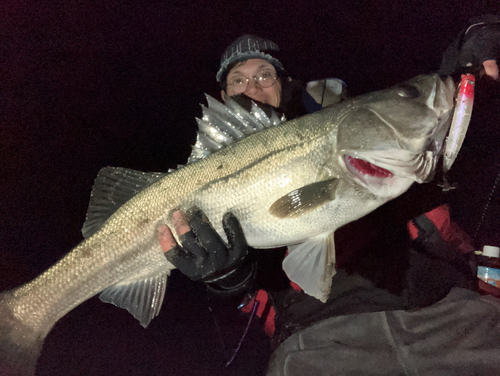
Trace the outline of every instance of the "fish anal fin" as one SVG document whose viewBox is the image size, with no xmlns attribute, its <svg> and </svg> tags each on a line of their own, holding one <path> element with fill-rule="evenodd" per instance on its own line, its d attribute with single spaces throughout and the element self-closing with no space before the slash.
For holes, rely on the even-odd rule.
<svg viewBox="0 0 500 376">
<path fill-rule="evenodd" d="M 167 276 L 167 272 L 163 271 L 158 273 L 151 273 L 140 278 L 128 279 L 103 290 L 99 297 L 104 302 L 112 304 L 125 309 L 137 319 L 144 328 L 148 326 L 151 320 L 158 315 L 165 295 Z"/>
<path fill-rule="evenodd" d="M 332 178 L 327 180 L 316 182 L 305 186 L 295 190 L 282 197 L 273 203 L 269 209 L 269 212 L 273 215 L 280 218 L 295 217 L 305 214 L 327 204 L 335 199 L 335 193 L 339 180 L 336 178 Z"/>
<path fill-rule="evenodd" d="M 324 302 L 328 299 L 333 276 L 336 274 L 335 259 L 334 232 L 327 234 L 322 234 L 308 240 L 296 246 L 289 247 L 289 253 L 283 262 L 283 268 L 289 279 L 299 285 L 304 292 Z"/>
</svg>

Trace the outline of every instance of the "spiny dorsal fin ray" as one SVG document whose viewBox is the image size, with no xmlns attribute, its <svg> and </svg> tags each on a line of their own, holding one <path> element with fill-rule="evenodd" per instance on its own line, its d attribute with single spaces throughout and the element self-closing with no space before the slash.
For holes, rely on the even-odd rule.
<svg viewBox="0 0 500 376">
<path fill-rule="evenodd" d="M 208 95 L 206 95 L 208 107 L 209 108 L 202 106 L 203 112 L 203 119 L 213 123 L 212 119 L 214 114 L 224 120 L 224 124 L 230 129 L 228 130 L 234 129 L 242 133 L 241 138 L 245 134 L 252 134 L 253 130 L 249 122 L 245 120 L 239 112 L 248 112 L 236 103 L 235 103 L 233 98 L 229 97 L 226 98 L 227 100 L 225 104 L 218 101 Z"/>
<path fill-rule="evenodd" d="M 196 142 L 192 149 L 192 152 L 188 160 L 189 164 L 205 157 L 235 141 L 269 127 L 277 126 L 286 120 L 283 116 L 280 120 L 278 115 L 271 106 L 264 104 L 258 104 L 242 94 L 236 98 L 230 97 L 225 97 L 225 105 L 206 94 L 208 107 L 201 105 L 203 113 L 202 119 L 197 119 L 199 129 Z"/>
<path fill-rule="evenodd" d="M 198 124 L 199 132 L 204 134 L 208 137 L 223 145 L 228 145 L 232 143 L 234 139 L 229 133 L 221 130 L 222 126 L 216 126 L 202 119 L 196 119 Z"/>
<path fill-rule="evenodd" d="M 241 94 L 234 97 L 224 97 L 225 103 L 223 104 L 212 98 L 207 98 L 210 108 L 214 110 L 230 116 L 230 123 L 242 130 L 247 135 L 252 134 L 263 129 L 263 126 L 257 118 L 250 114 L 251 104 L 252 100 L 245 95 Z"/>
<path fill-rule="evenodd" d="M 254 102 L 252 102 L 251 111 L 250 109 L 250 114 L 259 120 L 262 124 L 264 128 L 267 128 L 273 126 L 272 121 L 265 111 Z M 276 114 L 273 110 L 271 114 Z"/>
<path fill-rule="evenodd" d="M 334 200 L 335 198 L 335 192 L 339 181 L 336 177 L 331 179 L 310 184 L 295 190 L 280 198 L 271 205 L 269 212 L 273 215 L 280 218 L 291 217 L 296 217 L 316 209 Z"/>
<path fill-rule="evenodd" d="M 205 133 L 199 131 L 197 135 L 197 140 L 195 146 L 202 145 L 202 150 L 210 152 L 208 155 L 215 151 L 220 150 L 223 146 L 223 145 L 215 140 L 211 137 Z"/>
<path fill-rule="evenodd" d="M 98 231 L 107 219 L 122 205 L 139 192 L 166 175 L 165 173 L 153 172 L 148 173 L 124 168 L 105 167 L 100 170 L 96 178 L 92 189 L 91 196 L 85 222 L 82 228 L 82 234 L 84 238 L 88 238 Z"/>
</svg>

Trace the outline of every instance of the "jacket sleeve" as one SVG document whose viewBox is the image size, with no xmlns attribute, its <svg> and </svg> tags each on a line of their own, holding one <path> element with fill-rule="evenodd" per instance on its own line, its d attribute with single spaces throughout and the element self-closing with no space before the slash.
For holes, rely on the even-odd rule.
<svg viewBox="0 0 500 376">
<path fill-rule="evenodd" d="M 482 63 L 486 60 L 499 58 L 500 26 L 500 16 L 496 15 L 485 15 L 480 17 L 471 19 L 466 28 L 462 30 L 459 34 L 446 50 L 443 56 L 442 63 L 438 73 L 445 75 L 459 74 L 467 72 L 478 73 L 473 71 L 480 69 Z"/>
<path fill-rule="evenodd" d="M 218 295 L 224 297 L 230 297 L 241 296 L 247 293 L 252 292 L 255 288 L 255 282 L 257 265 L 255 261 L 249 259 L 240 265 L 222 279 L 206 283 L 208 290 Z"/>
</svg>

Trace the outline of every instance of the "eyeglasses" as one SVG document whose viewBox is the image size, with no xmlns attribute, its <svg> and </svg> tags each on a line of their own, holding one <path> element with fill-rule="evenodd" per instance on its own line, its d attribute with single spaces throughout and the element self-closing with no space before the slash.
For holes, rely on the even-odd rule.
<svg viewBox="0 0 500 376">
<path fill-rule="evenodd" d="M 275 84 L 277 77 L 273 71 L 269 70 L 264 70 L 255 75 L 256 76 L 247 77 L 240 75 L 234 76 L 228 81 L 227 86 L 231 86 L 232 90 L 235 94 L 239 94 L 244 92 L 247 89 L 249 80 L 252 78 L 255 80 L 255 84 L 263 88 L 268 88 Z"/>
</svg>

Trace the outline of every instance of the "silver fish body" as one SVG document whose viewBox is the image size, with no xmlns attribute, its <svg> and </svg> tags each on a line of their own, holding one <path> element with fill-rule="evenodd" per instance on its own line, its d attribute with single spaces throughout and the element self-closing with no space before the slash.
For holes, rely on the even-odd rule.
<svg viewBox="0 0 500 376">
<path fill-rule="evenodd" d="M 441 152 L 443 140 L 449 125 L 449 115 L 453 106 L 454 85 L 450 78 L 443 81 L 436 75 L 418 77 L 394 88 L 368 94 L 246 137 L 208 156 L 168 174 L 151 174 L 122 169 L 104 169 L 97 178 L 89 211 L 90 215 L 83 233 L 88 237 L 56 264 L 33 281 L 0 296 L 0 316 L 6 318 L 0 325 L 0 369 L 12 374 L 31 375 L 44 338 L 59 319 L 76 306 L 103 290 L 102 299 L 129 310 L 145 326 L 157 315 L 162 302 L 168 273 L 173 267 L 164 257 L 157 240 L 157 228 L 162 224 L 171 225 L 171 214 L 176 209 L 187 210 L 195 206 L 204 212 L 220 235 L 225 238 L 221 225 L 223 215 L 230 210 L 240 221 L 250 246 L 261 248 L 271 248 L 285 245 L 294 247 L 284 263 L 286 273 L 309 294 L 323 300 L 329 290 L 334 270 L 334 255 L 333 234 L 336 229 L 363 216 L 406 191 L 413 182 L 424 182 L 432 175 Z M 100 209 L 115 200 L 116 190 L 137 192 L 124 204 L 112 210 L 113 214 L 101 225 L 98 220 Z"/>
</svg>

